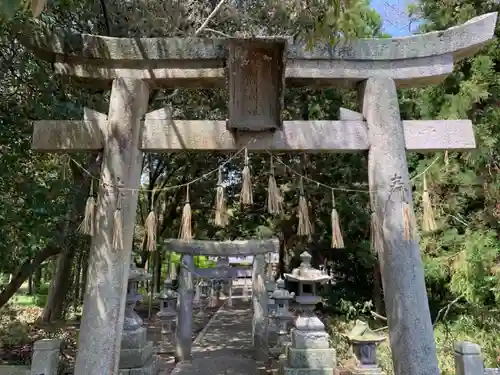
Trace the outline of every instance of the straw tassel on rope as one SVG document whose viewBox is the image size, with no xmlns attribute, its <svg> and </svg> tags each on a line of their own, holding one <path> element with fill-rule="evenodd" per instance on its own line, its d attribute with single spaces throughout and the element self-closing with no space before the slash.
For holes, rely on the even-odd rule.
<svg viewBox="0 0 500 375">
<path fill-rule="evenodd" d="M 244 167 L 242 173 L 242 186 L 240 198 L 242 204 L 249 205 L 253 204 L 252 186 L 251 181 L 251 176 L 250 172 L 249 163 L 248 151 L 245 147 L 244 156 Z"/>
<path fill-rule="evenodd" d="M 394 193 L 398 200 L 400 200 L 402 217 L 404 239 L 408 241 L 415 238 L 416 223 L 412 208 L 406 195 L 406 190 L 401 176 L 395 174 L 391 179 L 391 184 L 390 188 L 389 201 Z"/>
<path fill-rule="evenodd" d="M 331 214 L 332 236 L 332 248 L 344 249 L 344 243 L 340 227 L 340 223 L 338 211 L 336 209 L 335 199 L 334 195 L 334 191 L 332 189 L 332 210 Z"/>
<path fill-rule="evenodd" d="M 399 191 L 401 192 L 402 208 L 402 214 L 404 229 L 404 239 L 408 241 L 415 239 L 416 227 L 416 222 L 413 210 L 406 196 L 404 188 Z"/>
<path fill-rule="evenodd" d="M 84 218 L 82 222 L 78 228 L 78 231 L 83 234 L 93 236 L 95 230 L 94 226 L 96 201 L 94 197 L 93 186 L 93 181 L 91 178 L 90 185 L 90 190 L 88 200 L 87 198 L 84 214 Z"/>
<path fill-rule="evenodd" d="M 123 239 L 122 216 L 121 198 L 122 193 L 119 187 L 118 189 L 117 198 L 117 206 L 114 213 L 113 224 L 113 239 L 112 243 L 115 250 L 123 250 Z"/>
<path fill-rule="evenodd" d="M 268 208 L 268 212 L 273 215 L 279 215 L 282 211 L 282 199 L 281 194 L 276 182 L 274 172 L 273 159 L 271 155 L 270 168 L 270 173 L 268 185 L 268 198 L 267 202 Z"/>
<path fill-rule="evenodd" d="M 310 221 L 309 216 L 308 204 L 304 192 L 303 179 L 301 176 L 300 183 L 300 193 L 298 209 L 298 221 L 299 219 L 297 235 L 304 236 L 311 240 L 312 236 L 312 226 Z"/>
<path fill-rule="evenodd" d="M 423 209 L 422 228 L 424 231 L 429 232 L 436 231 L 437 227 L 434 216 L 434 212 L 431 201 L 429 191 L 428 193 L 427 181 L 424 173 L 423 180 L 423 188 L 422 201 Z"/>
<path fill-rule="evenodd" d="M 222 176 L 222 167 L 219 167 L 218 175 L 218 179 L 216 192 L 215 213 L 215 225 L 221 227 L 225 227 L 228 223 L 228 218 L 227 213 L 226 202 L 224 194 L 224 188 L 222 184 L 223 179 Z"/>
<path fill-rule="evenodd" d="M 404 227 L 404 239 L 408 241 L 412 240 L 415 236 L 415 232 L 414 219 L 412 209 L 408 203 L 409 202 L 403 201 L 402 206 L 402 211 Z"/>
<path fill-rule="evenodd" d="M 189 183 L 186 187 L 186 199 L 182 214 L 181 225 L 180 229 L 179 238 L 183 240 L 188 241 L 192 239 L 192 215 L 190 203 L 189 192 Z"/>
<path fill-rule="evenodd" d="M 157 230 L 157 220 L 154 208 L 154 190 L 151 195 L 151 206 L 150 211 L 145 221 L 145 225 L 147 240 L 146 246 L 148 251 L 155 251 L 157 244 L 156 240 Z"/>
</svg>

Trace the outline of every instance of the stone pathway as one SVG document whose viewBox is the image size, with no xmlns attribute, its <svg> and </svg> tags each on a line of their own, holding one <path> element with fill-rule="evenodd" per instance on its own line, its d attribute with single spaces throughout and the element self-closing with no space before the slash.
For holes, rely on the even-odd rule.
<svg viewBox="0 0 500 375">
<path fill-rule="evenodd" d="M 223 307 L 219 310 L 193 343 L 193 360 L 189 363 L 179 363 L 170 375 L 256 375 L 257 369 L 256 364 L 252 357 L 252 315 L 250 303 L 233 298 L 233 307 Z"/>
</svg>

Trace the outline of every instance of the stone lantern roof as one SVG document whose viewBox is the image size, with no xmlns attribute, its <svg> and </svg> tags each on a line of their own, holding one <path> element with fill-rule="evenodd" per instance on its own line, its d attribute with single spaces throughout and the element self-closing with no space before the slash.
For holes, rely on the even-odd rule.
<svg viewBox="0 0 500 375">
<path fill-rule="evenodd" d="M 289 291 L 285 289 L 285 281 L 281 278 L 277 280 L 277 288 L 272 294 L 271 298 L 275 300 L 289 300 L 294 299 L 295 295 L 294 293 L 290 293 Z"/>
<path fill-rule="evenodd" d="M 171 280 L 167 278 L 164 282 L 164 287 L 162 291 L 159 296 L 159 299 L 164 300 L 171 299 L 175 299 L 178 297 L 178 293 L 172 289 L 172 280 Z"/>
<path fill-rule="evenodd" d="M 285 274 L 285 276 L 288 280 L 297 282 L 301 283 L 305 282 L 316 283 L 324 283 L 332 279 L 331 277 L 320 270 L 316 269 L 311 266 L 311 261 L 312 257 L 306 250 L 300 255 L 301 263 L 299 267 L 294 269 L 290 274 Z"/>
</svg>

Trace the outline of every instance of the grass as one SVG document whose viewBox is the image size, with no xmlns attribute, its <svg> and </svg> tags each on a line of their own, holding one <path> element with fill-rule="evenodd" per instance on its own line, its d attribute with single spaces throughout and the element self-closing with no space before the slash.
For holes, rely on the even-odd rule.
<svg viewBox="0 0 500 375">
<path fill-rule="evenodd" d="M 47 300 L 47 296 L 45 295 L 31 295 L 33 296 L 25 295 L 17 295 L 12 298 L 12 300 L 13 304 L 18 306 L 25 307 L 30 307 L 35 306 L 43 308 L 45 305 Z"/>
<path fill-rule="evenodd" d="M 45 305 L 47 300 L 50 283 L 44 283 L 40 285 L 39 290 L 35 293 L 31 295 L 28 294 L 28 286 L 26 282 L 11 299 L 11 303 L 16 306 L 23 307 L 39 307 L 43 308 Z"/>
</svg>

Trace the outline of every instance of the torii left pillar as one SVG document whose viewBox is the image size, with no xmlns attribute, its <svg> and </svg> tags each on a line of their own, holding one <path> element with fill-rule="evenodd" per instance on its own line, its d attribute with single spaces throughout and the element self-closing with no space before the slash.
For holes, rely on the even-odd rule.
<svg viewBox="0 0 500 375">
<path fill-rule="evenodd" d="M 83 311 L 75 370 L 75 375 L 111 375 L 118 374 L 120 352 L 129 269 L 142 165 L 143 153 L 140 149 L 141 121 L 147 109 L 150 88 L 142 80 L 126 78 L 118 78 L 113 81 L 108 116 L 86 110 L 83 126 L 70 126 L 71 121 L 65 122 L 55 121 L 52 126 L 58 128 L 57 136 L 47 139 L 47 134 L 35 127 L 34 146 L 43 139 L 47 147 L 45 151 L 76 151 L 103 150 L 103 157 L 95 215 L 95 231 L 92 239 Z M 114 216 L 116 209 L 120 209 L 122 218 L 122 247 L 118 249 L 113 248 Z"/>
<path fill-rule="evenodd" d="M 107 125 L 102 131 L 103 137 L 103 159 L 96 208 L 95 234 L 92 239 L 86 288 L 75 370 L 75 375 L 118 374 L 120 352 L 129 269 L 142 165 L 142 152 L 140 148 L 141 120 L 147 109 L 150 88 L 142 80 L 122 78 L 116 78 L 112 85 Z M 114 213 L 117 208 L 121 209 L 122 221 L 123 249 L 113 249 Z M 125 187 L 121 191 L 116 187 Z"/>
</svg>

